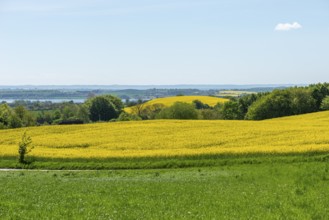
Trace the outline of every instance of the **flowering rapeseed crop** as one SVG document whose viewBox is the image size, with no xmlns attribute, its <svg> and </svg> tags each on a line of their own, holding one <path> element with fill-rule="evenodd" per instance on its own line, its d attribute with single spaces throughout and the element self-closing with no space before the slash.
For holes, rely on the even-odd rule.
<svg viewBox="0 0 329 220">
<path fill-rule="evenodd" d="M 214 106 L 218 103 L 223 103 L 229 100 L 227 99 L 222 98 L 207 96 L 173 96 L 175 97 L 171 97 L 159 98 L 151 100 L 145 103 L 143 106 L 145 109 L 147 106 L 151 106 L 157 104 L 161 104 L 167 107 L 171 106 L 172 105 L 176 102 L 180 102 L 191 103 L 195 100 L 198 100 L 204 103 L 204 104 L 208 104 L 208 105 L 213 107 Z M 128 107 L 124 109 L 126 112 L 131 113 L 132 111 L 130 107 Z"/>
<path fill-rule="evenodd" d="M 124 157 L 167 156 L 179 156 L 209 154 L 236 153 L 254 153 L 258 152 L 269 153 L 275 153 L 317 151 L 329 151 L 329 111 L 261 121 L 207 121 L 197 120 L 193 121 L 167 120 L 160 120 L 129 122 L 99 123 L 95 124 L 64 126 L 48 126 L 28 128 L 28 134 L 32 137 L 35 147 L 31 155 L 43 157 L 70 158 L 91 158 Z M 0 130 L 0 156 L 17 155 L 17 146 L 25 129 Z"/>
</svg>

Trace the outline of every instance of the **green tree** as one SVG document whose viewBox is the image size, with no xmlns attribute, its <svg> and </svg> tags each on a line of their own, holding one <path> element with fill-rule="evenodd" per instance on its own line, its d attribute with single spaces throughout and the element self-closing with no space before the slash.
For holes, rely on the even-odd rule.
<svg viewBox="0 0 329 220">
<path fill-rule="evenodd" d="M 224 103 L 220 111 L 221 115 L 221 116 L 223 119 L 232 120 L 242 119 L 242 115 L 239 109 L 239 105 L 237 101 L 229 101 Z"/>
<path fill-rule="evenodd" d="M 56 120 L 60 120 L 62 118 L 62 114 L 60 110 L 61 109 L 57 109 L 51 114 L 49 114 L 49 117 L 47 114 L 46 118 L 50 117 L 52 119 L 49 119 L 54 121 Z M 49 121 L 48 119 L 47 121 Z M 51 122 L 50 123 L 51 125 Z"/>
<path fill-rule="evenodd" d="M 41 113 L 40 111 L 36 117 L 36 121 L 37 125 L 47 124 L 45 123 L 47 123 L 45 119 L 45 115 L 43 111 L 41 111 Z"/>
<path fill-rule="evenodd" d="M 78 112 L 78 118 L 81 120 L 85 123 L 89 123 L 90 121 L 89 114 L 89 110 L 87 106 L 83 104 L 83 105 L 80 106 Z"/>
<path fill-rule="evenodd" d="M 79 109 L 77 105 L 73 104 L 66 104 L 62 110 L 62 120 L 67 120 L 71 118 L 76 117 L 77 114 Z"/>
<path fill-rule="evenodd" d="M 93 98 L 92 97 L 91 104 L 89 111 L 91 121 L 108 121 L 119 116 L 112 102 L 110 101 L 105 97 L 101 96 L 98 96 Z"/>
<path fill-rule="evenodd" d="M 19 105 L 17 106 L 16 106 L 14 110 L 17 116 L 23 121 L 25 117 L 25 116 L 27 113 L 27 111 L 24 106 L 20 105 Z"/>
<path fill-rule="evenodd" d="M 325 97 L 329 95 L 329 84 L 327 83 L 322 83 L 324 84 L 319 83 L 319 84 L 312 85 L 310 86 L 313 98 L 317 101 L 316 102 L 317 110 L 320 109 L 320 104 L 321 106 L 322 101 Z"/>
<path fill-rule="evenodd" d="M 121 113 L 124 107 L 124 104 L 120 98 L 110 95 L 103 95 L 103 97 L 105 97 L 107 99 L 113 104 L 118 115 Z"/>
<path fill-rule="evenodd" d="M 250 106 L 261 97 L 267 94 L 265 93 L 260 93 L 256 94 L 251 94 L 245 95 L 241 97 L 237 100 L 239 106 L 240 118 L 241 119 L 245 118 L 246 113 L 247 113 Z"/>
<path fill-rule="evenodd" d="M 92 121 L 107 121 L 111 119 L 116 118 L 119 116 L 122 111 L 124 107 L 124 105 L 120 99 L 114 96 L 110 95 L 104 95 L 100 96 L 96 96 L 89 99 L 84 104 L 88 107 L 90 119 Z"/>
<path fill-rule="evenodd" d="M 329 96 L 326 96 L 322 101 L 320 108 L 322 110 L 329 110 Z"/>
<path fill-rule="evenodd" d="M 289 91 L 291 94 L 291 102 L 292 114 L 294 115 L 308 113 L 313 112 L 317 110 L 317 107 L 316 100 L 314 99 L 310 90 L 306 88 L 291 88 L 286 91 Z"/>
<path fill-rule="evenodd" d="M 20 105 L 19 105 L 15 107 L 14 111 L 16 115 L 19 119 L 21 122 L 21 126 L 26 127 L 30 126 L 34 126 L 36 122 L 36 120 L 32 115 L 24 106 Z"/>
<path fill-rule="evenodd" d="M 274 90 L 274 91 L 262 97 L 255 102 L 250 106 L 246 115 L 246 119 L 253 120 L 260 120 L 279 117 L 284 116 L 292 115 L 293 113 L 292 108 L 291 93 L 287 90 Z"/>
<path fill-rule="evenodd" d="M 6 104 L 1 104 L 0 107 L 0 128 L 10 128 L 10 125 L 11 117 L 13 114 L 13 113 L 10 107 Z"/>
<path fill-rule="evenodd" d="M 12 114 L 10 118 L 9 128 L 19 128 L 23 126 L 22 120 L 15 114 Z"/>
</svg>

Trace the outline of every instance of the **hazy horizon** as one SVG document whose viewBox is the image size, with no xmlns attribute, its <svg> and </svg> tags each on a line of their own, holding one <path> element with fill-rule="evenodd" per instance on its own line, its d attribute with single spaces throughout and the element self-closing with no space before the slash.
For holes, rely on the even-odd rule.
<svg viewBox="0 0 329 220">
<path fill-rule="evenodd" d="M 127 90 L 138 90 L 161 89 L 186 89 L 209 90 L 246 90 L 250 89 L 275 88 L 286 88 L 296 86 L 304 86 L 307 84 L 252 84 L 242 85 L 244 84 L 239 85 L 223 84 L 224 85 L 206 84 L 203 85 L 199 84 L 177 84 L 175 85 L 0 85 L 0 90 L 6 90 L 10 89 L 17 90 L 107 90 L 112 91 Z"/>
</svg>

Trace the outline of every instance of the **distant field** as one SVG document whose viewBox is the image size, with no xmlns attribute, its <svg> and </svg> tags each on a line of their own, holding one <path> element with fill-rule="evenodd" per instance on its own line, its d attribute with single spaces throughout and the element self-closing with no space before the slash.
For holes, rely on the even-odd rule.
<svg viewBox="0 0 329 220">
<path fill-rule="evenodd" d="M 238 97 L 244 95 L 252 94 L 256 94 L 256 92 L 247 91 L 233 90 L 221 90 L 223 91 L 219 91 L 217 95 L 220 96 L 234 97 Z"/>
<path fill-rule="evenodd" d="M 329 151 L 329 111 L 262 121 L 207 121 L 197 120 L 193 121 L 173 120 L 160 120 L 129 122 L 99 123 L 95 124 L 62 126 L 45 126 L 28 128 L 28 133 L 32 138 L 36 146 L 30 156 L 48 158 L 103 158 L 160 157 L 227 154 L 280 153 L 302 153 L 314 151 Z M 13 157 L 17 155 L 17 146 L 25 129 L 0 130 L 0 157 Z"/>
<path fill-rule="evenodd" d="M 214 106 L 218 103 L 223 103 L 229 100 L 227 100 L 227 99 L 209 96 L 175 96 L 171 97 L 159 98 L 151 100 L 145 103 L 144 106 L 145 107 L 156 104 L 162 104 L 168 107 L 169 106 L 173 105 L 176 102 L 180 102 L 191 103 L 195 100 L 198 100 L 210 106 Z M 125 108 L 125 111 L 129 113 L 131 112 L 131 108 Z"/>
<path fill-rule="evenodd" d="M 208 96 L 175 96 L 173 97 L 158 98 L 147 102 L 147 105 L 159 104 L 163 104 L 167 106 L 169 106 L 179 101 L 181 102 L 192 103 L 194 100 L 198 100 L 210 106 L 215 106 L 218 102 L 222 103 L 228 100 L 226 99 L 216 97 Z"/>
</svg>

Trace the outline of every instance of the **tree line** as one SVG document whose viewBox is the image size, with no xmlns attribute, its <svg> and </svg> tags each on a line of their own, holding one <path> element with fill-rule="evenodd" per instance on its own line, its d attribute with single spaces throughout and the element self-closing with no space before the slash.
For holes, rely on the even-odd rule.
<svg viewBox="0 0 329 220">
<path fill-rule="evenodd" d="M 141 119 L 200 119 L 209 120 L 213 119 L 236 120 L 261 120 L 280 117 L 315 112 L 323 110 L 329 110 L 329 83 L 320 83 L 304 87 L 294 87 L 283 89 L 277 89 L 270 92 L 266 92 L 246 95 L 238 98 L 232 98 L 227 102 L 223 103 L 219 103 L 213 107 L 207 105 L 198 100 L 196 100 L 191 104 L 177 102 L 172 106 L 168 107 L 158 104 L 151 106 L 144 106 L 142 102 L 133 107 L 133 114 L 138 116 Z M 129 118 L 127 113 L 125 118 Z"/>
<path fill-rule="evenodd" d="M 7 103 L 0 104 L 0 129 L 56 124 L 60 125 L 71 124 L 79 124 L 103 121 L 122 121 L 141 120 L 164 119 L 193 119 L 214 120 L 218 119 L 231 120 L 259 120 L 315 112 L 323 110 L 329 110 L 329 83 L 320 83 L 304 87 L 293 87 L 285 89 L 278 89 L 271 92 L 266 92 L 246 95 L 238 98 L 234 98 L 224 103 L 219 103 L 212 107 L 198 100 L 194 100 L 192 104 L 177 102 L 171 106 L 167 107 L 161 104 L 147 105 L 141 100 L 135 103 L 127 103 L 131 106 L 132 112 L 128 113 L 123 111 L 125 106 L 121 99 L 111 95 L 104 95 L 92 97 L 88 99 L 82 104 L 77 104 L 72 102 L 56 103 L 45 102 L 45 103 L 16 102 L 10 107 Z"/>
<path fill-rule="evenodd" d="M 36 103 L 17 101 L 10 107 L 7 103 L 0 104 L 0 129 L 25 127 L 45 125 L 81 124 L 99 121 L 108 121 L 117 118 L 123 110 L 124 105 L 119 98 L 109 95 L 101 95 L 103 96 L 98 96 L 87 99 L 83 104 L 78 104 L 71 102 L 56 103 L 44 102 L 36 102 Z"/>
</svg>

